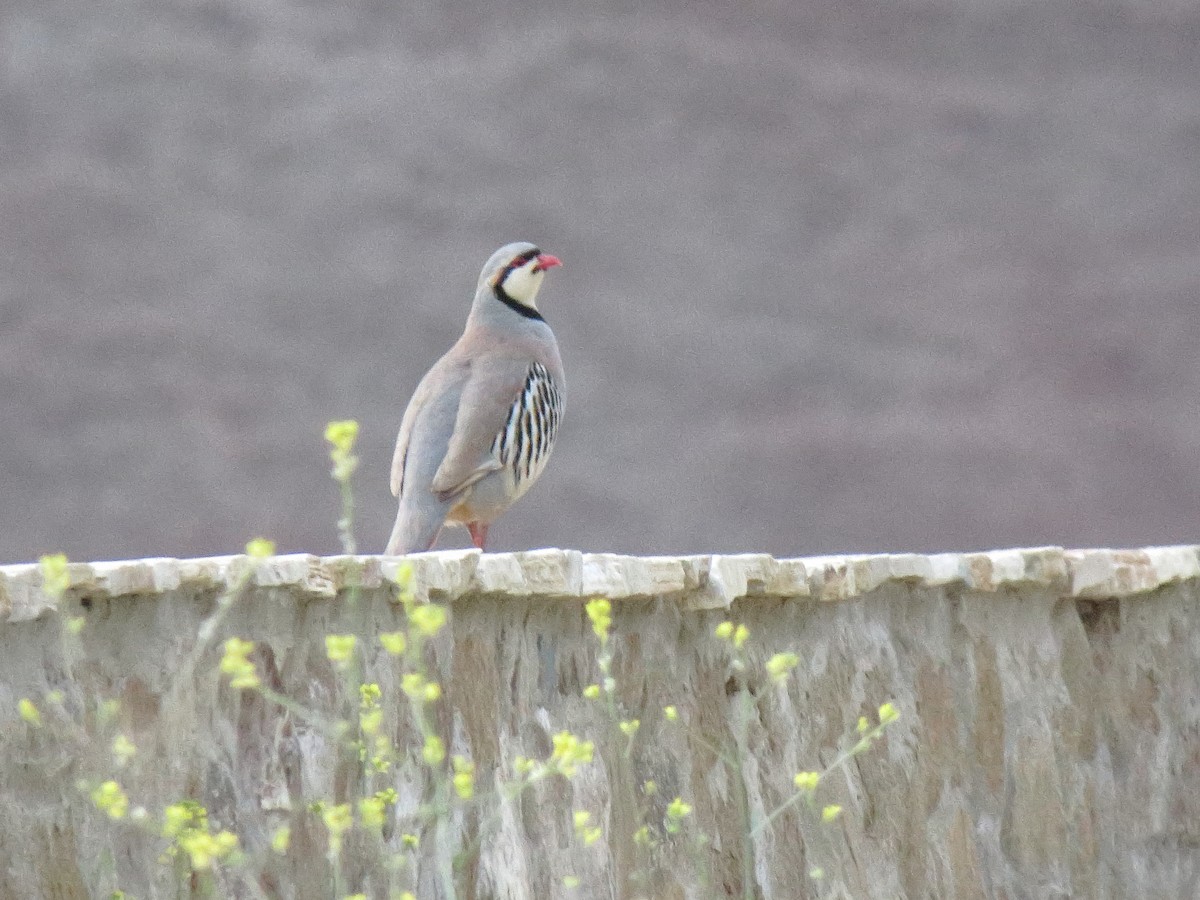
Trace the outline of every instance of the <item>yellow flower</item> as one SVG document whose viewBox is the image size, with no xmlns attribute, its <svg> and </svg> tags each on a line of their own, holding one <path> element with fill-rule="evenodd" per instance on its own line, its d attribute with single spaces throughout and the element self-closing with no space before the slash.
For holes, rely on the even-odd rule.
<svg viewBox="0 0 1200 900">
<path fill-rule="evenodd" d="M 329 660 L 338 668 L 346 668 L 352 660 L 356 644 L 356 637 L 352 635 L 339 635 L 331 634 L 325 636 L 326 654 Z"/>
<path fill-rule="evenodd" d="M 375 734 L 374 739 L 374 754 L 371 759 L 371 765 L 377 772 L 387 772 L 391 767 L 394 748 L 387 734 Z"/>
<path fill-rule="evenodd" d="M 40 559 L 40 566 L 42 577 L 42 589 L 45 594 L 55 599 L 61 598 L 70 585 L 70 580 L 67 557 L 62 553 L 43 555 Z"/>
<path fill-rule="evenodd" d="M 132 741 L 123 733 L 117 734 L 112 743 L 112 752 L 115 760 L 118 766 L 124 766 L 133 758 L 136 753 L 136 747 Z"/>
<path fill-rule="evenodd" d="M 692 809 L 691 805 L 683 801 L 680 797 L 676 797 L 668 806 L 666 812 L 666 819 L 664 826 L 667 832 L 673 834 L 677 833 L 680 829 L 682 820 L 692 813 Z"/>
<path fill-rule="evenodd" d="M 881 725 L 886 725 L 898 719 L 900 715 L 899 712 L 891 702 L 886 702 L 880 706 L 878 711 L 879 719 Z"/>
<path fill-rule="evenodd" d="M 30 725 L 36 727 L 41 727 L 42 721 L 40 711 L 34 702 L 28 698 L 22 698 L 18 703 L 18 711 L 22 719 Z"/>
<path fill-rule="evenodd" d="M 441 738 L 435 735 L 430 735 L 426 737 L 422 752 L 422 756 L 426 763 L 432 766 L 439 765 L 445 758 L 445 747 Z"/>
<path fill-rule="evenodd" d="M 228 639 L 224 645 L 224 653 L 220 665 L 220 671 L 231 677 L 230 686 L 237 689 L 252 689 L 259 686 L 259 681 L 254 664 L 248 660 L 248 656 L 255 648 L 255 642 L 234 637 Z"/>
<path fill-rule="evenodd" d="M 413 564 L 409 561 L 405 560 L 398 565 L 394 574 L 391 579 L 403 592 L 407 590 L 411 582 L 413 574 Z"/>
<path fill-rule="evenodd" d="M 592 624 L 593 631 L 600 640 L 602 644 L 606 643 L 610 632 L 612 622 L 611 613 L 611 603 L 607 598 L 599 597 L 588 602 L 585 607 L 588 616 Z"/>
<path fill-rule="evenodd" d="M 586 846 L 592 846 L 602 835 L 602 829 L 591 825 L 590 820 L 590 814 L 584 810 L 577 810 L 573 815 L 574 828 L 577 836 Z"/>
<path fill-rule="evenodd" d="M 398 794 L 396 789 L 389 787 L 376 792 L 374 796 L 386 805 L 394 805 L 398 800 Z"/>
<path fill-rule="evenodd" d="M 553 750 L 551 756 L 551 761 L 556 767 L 558 772 L 568 778 L 573 777 L 579 764 L 591 762 L 593 758 L 594 746 L 592 741 L 582 741 L 574 735 L 567 731 L 562 731 L 552 736 Z"/>
<path fill-rule="evenodd" d="M 396 631 L 379 634 L 379 639 L 382 646 L 388 653 L 394 656 L 402 655 L 405 651 L 407 646 L 407 642 L 405 634 L 401 631 Z"/>
<path fill-rule="evenodd" d="M 260 681 L 252 664 L 248 664 L 247 668 L 232 677 L 230 681 L 230 686 L 235 690 L 253 689 L 260 686 Z"/>
<path fill-rule="evenodd" d="M 663 707 L 663 713 L 666 720 L 674 722 L 678 720 L 678 713 L 676 707 L 672 705 Z"/>
<path fill-rule="evenodd" d="M 361 711 L 359 717 L 359 723 L 362 733 L 369 736 L 375 735 L 379 730 L 381 726 L 383 717 L 383 710 L 376 708 L 374 709 Z"/>
<path fill-rule="evenodd" d="M 681 819 L 689 815 L 692 811 L 691 805 L 683 801 L 680 797 L 676 797 L 667 807 L 667 817 L 673 819 Z"/>
<path fill-rule="evenodd" d="M 359 686 L 360 702 L 361 709 L 368 709 L 377 707 L 382 696 L 382 691 L 380 687 L 377 683 L 364 683 Z"/>
<path fill-rule="evenodd" d="M 595 700 L 601 696 L 601 689 L 599 684 L 591 684 L 586 687 L 583 692 L 584 699 Z"/>
<path fill-rule="evenodd" d="M 286 853 L 290 845 L 290 828 L 287 826 L 280 826 L 273 834 L 271 840 L 271 847 L 274 852 L 281 855 Z"/>
<path fill-rule="evenodd" d="M 630 738 L 631 738 L 638 732 L 640 725 L 640 721 L 637 719 L 632 719 L 619 722 L 619 727 L 623 734 Z"/>
<path fill-rule="evenodd" d="M 452 780 L 453 786 L 458 796 L 465 801 L 472 799 L 474 792 L 474 764 L 463 756 L 454 756 L 453 763 L 455 773 Z"/>
<path fill-rule="evenodd" d="M 717 625 L 714 630 L 714 634 L 718 639 L 727 640 L 732 636 L 734 628 L 733 623 L 726 621 Z"/>
<path fill-rule="evenodd" d="M 268 539 L 262 538 L 256 538 L 248 542 L 245 546 L 245 552 L 249 557 L 257 559 L 265 559 L 274 556 L 276 552 L 276 546 L 274 542 Z"/>
<path fill-rule="evenodd" d="M 97 809 L 103 812 L 113 819 L 120 819 L 124 817 L 128 809 L 128 798 L 116 781 L 110 780 L 103 783 L 91 792 L 91 798 Z"/>
<path fill-rule="evenodd" d="M 325 430 L 325 439 L 331 446 L 330 457 L 333 464 L 332 477 L 340 483 L 346 483 L 357 467 L 359 461 L 352 451 L 358 435 L 359 427 L 357 421 L 351 420 L 329 422 Z"/>
<path fill-rule="evenodd" d="M 740 649 L 748 638 L 749 636 L 749 630 L 745 625 L 739 624 L 735 629 L 732 640 L 735 648 Z"/>
<path fill-rule="evenodd" d="M 341 420 L 339 421 L 332 421 L 327 424 L 324 434 L 325 439 L 335 450 L 346 453 L 353 449 L 359 430 L 359 423 L 355 420 Z"/>
<path fill-rule="evenodd" d="M 804 771 L 796 774 L 793 780 L 796 788 L 802 791 L 810 792 L 815 791 L 819 784 L 821 777 L 819 773 L 812 771 Z"/>
<path fill-rule="evenodd" d="M 224 856 L 231 852 L 237 847 L 238 843 L 237 835 L 224 829 L 214 836 L 217 844 L 219 856 Z"/>
<path fill-rule="evenodd" d="M 235 850 L 238 844 L 237 836 L 227 831 L 222 831 L 214 835 L 202 830 L 192 830 L 181 835 L 178 840 L 179 845 L 188 855 L 193 870 L 204 870 L 210 868 L 215 861 L 225 857 Z"/>
<path fill-rule="evenodd" d="M 434 637 L 446 623 L 447 618 L 445 607 L 435 604 L 422 604 L 412 608 L 409 614 L 409 620 L 413 627 L 425 637 Z"/>
<path fill-rule="evenodd" d="M 386 819 L 385 812 L 385 802 L 377 796 L 373 796 L 360 799 L 358 805 L 359 817 L 364 827 L 371 829 L 381 828 L 384 824 Z"/>
<path fill-rule="evenodd" d="M 337 853 L 341 847 L 343 834 L 349 830 L 353 823 L 350 805 L 346 804 L 327 806 L 321 811 L 322 819 L 329 833 L 331 852 Z"/>
<path fill-rule="evenodd" d="M 426 682 L 425 678 L 421 673 L 415 672 L 408 672 L 402 678 L 401 683 L 401 687 L 404 693 L 412 699 L 423 699 L 425 691 Z"/>
<path fill-rule="evenodd" d="M 186 800 L 166 806 L 163 813 L 163 836 L 170 838 L 176 837 L 186 830 L 193 828 L 200 828 L 207 831 L 207 817 L 205 808 L 194 801 Z"/>
<path fill-rule="evenodd" d="M 841 805 L 831 804 L 825 806 L 822 811 L 822 821 L 826 823 L 830 823 L 836 820 L 842 812 Z"/>
<path fill-rule="evenodd" d="M 795 653 L 785 652 L 773 655 L 766 663 L 766 670 L 774 683 L 781 684 L 785 681 L 789 673 L 796 668 L 799 663 L 799 657 Z"/>
</svg>

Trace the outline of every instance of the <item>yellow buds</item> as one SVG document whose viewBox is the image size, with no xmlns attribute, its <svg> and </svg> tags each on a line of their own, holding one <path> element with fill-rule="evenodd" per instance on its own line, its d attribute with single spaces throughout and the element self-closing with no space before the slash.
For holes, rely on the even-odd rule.
<svg viewBox="0 0 1200 900">
<path fill-rule="evenodd" d="M 274 556 L 276 552 L 276 546 L 273 541 L 263 538 L 257 538 L 248 542 L 245 546 L 245 553 L 250 557 L 256 559 L 265 559 Z"/>
<path fill-rule="evenodd" d="M 336 668 L 343 669 L 347 668 L 353 660 L 353 656 L 356 645 L 356 636 L 351 634 L 345 635 L 330 634 L 325 636 L 326 654 L 328 659 L 333 663 Z"/>
<path fill-rule="evenodd" d="M 782 652 L 772 656 L 766 663 L 766 669 L 773 682 L 778 685 L 783 683 L 787 677 L 798 665 L 800 661 L 797 654 L 789 652 Z"/>
<path fill-rule="evenodd" d="M 793 783 L 798 790 L 809 792 L 815 791 L 820 782 L 821 776 L 819 773 L 812 771 L 799 772 L 794 776 Z"/>
<path fill-rule="evenodd" d="M 253 689 L 258 687 L 260 683 L 255 666 L 247 657 L 255 648 L 255 642 L 233 637 L 225 641 L 224 648 L 224 654 L 220 663 L 220 671 L 230 677 L 230 686 L 235 689 Z"/>
<path fill-rule="evenodd" d="M 587 603 L 585 608 L 595 634 L 600 640 L 602 645 L 607 642 L 611 629 L 612 622 L 611 611 L 611 604 L 609 600 L 601 597 L 593 599 Z"/>
</svg>

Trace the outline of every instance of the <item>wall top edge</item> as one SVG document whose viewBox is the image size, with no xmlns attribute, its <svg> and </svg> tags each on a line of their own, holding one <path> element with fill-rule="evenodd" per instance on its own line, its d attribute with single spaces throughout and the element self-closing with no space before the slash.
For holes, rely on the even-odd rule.
<svg viewBox="0 0 1200 900">
<path fill-rule="evenodd" d="M 436 551 L 407 557 L 283 555 L 261 559 L 240 555 L 189 559 L 157 558 L 69 564 L 68 598 L 108 599 L 184 590 L 217 592 L 245 587 L 290 589 L 301 595 L 330 598 L 355 584 L 371 590 L 393 581 L 403 572 L 417 597 L 447 600 L 481 594 L 543 599 L 671 597 L 692 608 L 721 608 L 743 598 L 792 598 L 823 602 L 852 600 L 889 585 L 919 588 L 947 588 L 997 594 L 1026 590 L 1048 591 L 1064 597 L 1102 600 L 1138 596 L 1174 583 L 1200 578 L 1200 545 L 1128 549 L 1017 548 L 968 553 L 848 555 L 788 558 L 759 554 L 672 556 L 627 556 L 556 549 L 481 554 L 478 550 Z M 0 622 L 30 620 L 57 606 L 55 598 L 44 592 L 38 563 L 0 566 Z"/>
</svg>

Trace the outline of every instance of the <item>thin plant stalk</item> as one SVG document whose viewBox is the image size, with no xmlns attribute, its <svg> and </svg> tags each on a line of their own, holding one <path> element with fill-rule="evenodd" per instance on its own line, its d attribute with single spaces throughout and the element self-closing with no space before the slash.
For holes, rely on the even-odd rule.
<svg viewBox="0 0 1200 900">
<path fill-rule="evenodd" d="M 746 764 L 749 724 L 754 702 L 747 685 L 743 683 L 739 701 L 734 708 L 737 719 L 735 724 L 734 751 L 738 776 L 740 813 L 742 822 L 742 849 L 741 860 L 743 900 L 755 900 L 754 883 L 753 847 L 756 830 L 754 823 L 748 787 L 746 780 L 748 776 Z"/>
</svg>

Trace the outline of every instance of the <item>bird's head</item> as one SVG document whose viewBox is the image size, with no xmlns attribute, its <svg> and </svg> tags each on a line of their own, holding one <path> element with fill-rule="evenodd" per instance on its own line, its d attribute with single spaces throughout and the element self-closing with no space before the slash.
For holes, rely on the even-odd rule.
<svg viewBox="0 0 1200 900">
<path fill-rule="evenodd" d="M 498 299 L 521 312 L 526 309 L 537 316 L 537 295 L 546 271 L 562 264 L 557 257 L 543 253 L 536 245 L 526 242 L 515 242 L 498 249 L 484 266 L 480 279 L 480 287 L 489 286 Z"/>
</svg>

